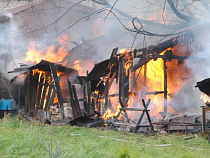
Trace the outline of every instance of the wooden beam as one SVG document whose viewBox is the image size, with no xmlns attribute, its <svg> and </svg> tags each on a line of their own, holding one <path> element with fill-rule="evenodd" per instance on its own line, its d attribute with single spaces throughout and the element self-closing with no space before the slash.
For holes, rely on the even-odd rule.
<svg viewBox="0 0 210 158">
<path fill-rule="evenodd" d="M 78 117 L 82 116 L 81 109 L 80 111 L 79 101 L 77 95 L 76 89 L 75 85 L 72 85 L 72 90 L 73 90 L 75 105 L 77 114 L 77 118 Z"/>
<path fill-rule="evenodd" d="M 63 102 L 64 104 L 64 102 L 61 90 L 59 83 L 59 79 L 57 75 L 57 66 L 54 64 L 50 64 L 50 68 L 54 81 L 57 94 L 59 104 L 61 112 L 61 113 L 64 119 Z"/>
<path fill-rule="evenodd" d="M 77 118 L 78 117 L 76 109 L 74 100 L 72 87 L 71 82 L 68 78 L 68 82 L 70 97 L 70 99 L 73 112 L 74 118 Z"/>
<path fill-rule="evenodd" d="M 89 111 L 88 108 L 88 106 L 86 94 L 86 84 L 84 79 L 82 79 L 83 91 L 83 99 L 84 109 L 87 114 L 87 111 Z"/>
<path fill-rule="evenodd" d="M 108 108 L 109 104 L 109 80 L 110 79 L 106 78 L 105 85 L 105 103 L 104 110 L 105 112 Z"/>
</svg>

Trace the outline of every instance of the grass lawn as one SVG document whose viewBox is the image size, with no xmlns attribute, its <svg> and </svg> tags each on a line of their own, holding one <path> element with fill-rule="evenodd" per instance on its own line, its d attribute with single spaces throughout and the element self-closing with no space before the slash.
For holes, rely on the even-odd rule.
<svg viewBox="0 0 210 158">
<path fill-rule="evenodd" d="M 13 158 L 17 157 L 26 158 L 36 157 L 41 158 L 49 157 L 76 158 L 99 158 L 103 157 L 108 158 L 116 157 L 125 158 L 159 158 L 169 158 L 173 157 L 180 158 L 210 158 L 210 145 L 204 136 L 198 134 L 194 139 L 184 140 L 184 138 L 195 136 L 196 135 L 181 135 L 177 133 L 168 135 L 158 135 L 158 134 L 151 136 L 140 135 L 131 133 L 118 132 L 107 130 L 92 128 L 86 128 L 74 127 L 67 125 L 59 126 L 57 127 L 48 125 L 44 126 L 33 125 L 29 122 L 21 121 L 15 118 L 0 119 L 0 158 Z"/>
</svg>

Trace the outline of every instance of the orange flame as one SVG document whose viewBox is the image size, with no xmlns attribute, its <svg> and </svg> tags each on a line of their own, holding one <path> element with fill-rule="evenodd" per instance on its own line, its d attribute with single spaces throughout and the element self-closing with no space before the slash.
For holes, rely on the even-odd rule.
<svg viewBox="0 0 210 158">
<path fill-rule="evenodd" d="M 159 57 L 156 61 L 152 60 L 147 63 L 145 69 L 145 66 L 139 69 L 136 74 L 136 78 L 140 70 L 140 76 L 143 78 L 138 78 L 138 80 L 144 80 L 144 74 L 145 74 L 144 70 L 146 69 L 146 85 L 140 84 L 137 83 L 137 89 L 143 90 L 145 92 L 149 92 L 164 91 L 164 60 L 160 58 Z M 169 103 L 171 100 L 171 96 L 175 96 L 187 82 L 187 80 L 185 81 L 181 78 L 187 78 L 191 75 L 190 70 L 189 70 L 185 67 L 184 60 L 183 63 L 178 63 L 178 61 L 176 60 L 166 61 L 167 71 L 166 69 L 167 75 L 167 102 Z M 149 109 L 153 109 L 149 113 L 153 116 L 160 116 L 159 112 L 163 112 L 164 110 L 164 95 L 162 92 L 161 94 L 144 96 L 146 98 L 150 98 L 151 102 L 149 106 Z M 177 45 L 177 46 L 173 48 L 173 52 L 176 55 L 180 55 L 176 53 L 178 52 L 179 48 L 180 49 L 184 50 L 182 55 L 187 55 L 189 52 L 186 48 L 185 46 L 181 46 Z M 177 113 L 177 111 L 173 109 L 170 105 L 167 105 L 169 114 L 170 113 Z M 171 50 L 172 48 L 168 48 L 159 55 L 163 55 L 167 50 Z"/>
<path fill-rule="evenodd" d="M 105 120 L 107 119 L 111 119 L 115 116 L 114 115 L 110 109 L 108 108 L 104 115 L 102 116 Z"/>
<path fill-rule="evenodd" d="M 45 60 L 56 63 L 57 62 L 66 62 L 65 58 L 68 54 L 68 51 L 66 51 L 61 47 L 57 48 L 57 47 L 52 45 L 46 48 L 48 49 L 45 51 L 40 48 L 40 45 L 36 44 L 36 42 L 34 41 L 32 42 L 30 42 L 30 44 L 28 48 L 28 50 L 26 54 L 26 58 L 24 58 L 24 61 L 29 62 L 38 63 L 42 60 Z"/>
<path fill-rule="evenodd" d="M 90 72 L 94 66 L 93 61 L 94 60 L 90 59 L 85 61 L 75 60 L 74 63 L 73 68 L 77 70 L 78 74 L 81 76 L 86 76 L 88 70 Z"/>
<path fill-rule="evenodd" d="M 210 103 L 210 97 L 204 94 L 203 93 L 200 97 L 200 100 L 201 98 L 204 102 L 205 103 Z"/>
<path fill-rule="evenodd" d="M 51 76 L 48 76 L 47 78 L 47 72 L 45 71 L 41 71 L 38 69 L 34 69 L 33 71 L 32 69 L 32 74 L 34 77 L 37 73 L 39 77 L 38 80 L 37 90 L 36 97 L 35 106 L 35 110 L 34 114 L 35 114 L 37 106 L 39 105 L 39 107 L 41 106 L 42 102 L 43 99 L 43 105 L 42 110 L 44 111 L 46 106 L 48 95 L 52 96 L 53 90 L 52 88 L 50 95 L 49 92 L 49 87 L 52 83 L 53 82 L 51 78 Z M 43 93 L 44 91 L 45 86 L 43 85 L 39 85 L 39 84 L 41 81 L 42 79 L 43 84 L 48 84 L 47 88 L 46 89 L 46 93 Z M 38 101 L 38 94 L 40 87 L 41 89 L 40 101 L 39 99 Z M 58 101 L 57 96 L 56 96 L 53 103 L 57 103 Z M 57 75 L 59 76 L 63 73 L 57 72 Z"/>
</svg>

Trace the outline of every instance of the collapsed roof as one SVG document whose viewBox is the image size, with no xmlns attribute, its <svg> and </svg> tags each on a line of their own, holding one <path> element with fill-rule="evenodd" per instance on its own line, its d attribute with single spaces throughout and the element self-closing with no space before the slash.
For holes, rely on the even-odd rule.
<svg viewBox="0 0 210 158">
<path fill-rule="evenodd" d="M 17 68 L 13 71 L 7 72 L 10 73 L 21 72 L 20 76 L 21 74 L 25 74 L 29 71 L 36 69 L 38 69 L 42 71 L 51 71 L 50 65 L 54 64 L 55 65 L 56 65 L 57 71 L 66 73 L 67 74 L 73 73 L 73 72 L 77 73 L 78 72 L 74 69 L 70 68 L 68 68 L 59 64 L 57 64 L 44 60 L 41 60 L 41 62 L 32 66 L 29 67 Z M 15 76 L 14 78 L 12 78 L 10 82 L 12 82 L 20 75 Z"/>
</svg>

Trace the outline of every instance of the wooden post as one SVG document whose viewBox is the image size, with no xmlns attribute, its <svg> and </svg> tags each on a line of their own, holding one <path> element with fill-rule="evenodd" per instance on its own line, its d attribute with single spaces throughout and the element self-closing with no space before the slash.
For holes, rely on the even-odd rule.
<svg viewBox="0 0 210 158">
<path fill-rule="evenodd" d="M 79 104 L 79 100 L 78 99 L 76 90 L 75 85 L 72 85 L 73 95 L 74 93 L 74 100 L 75 98 L 74 102 L 75 100 L 75 104 L 77 115 L 78 117 L 82 116 L 82 115 Z"/>
<path fill-rule="evenodd" d="M 25 79 L 25 111 L 28 112 L 29 112 L 29 100 L 30 102 L 29 95 L 29 83 L 30 85 L 29 78 L 29 72 L 27 76 Z"/>
<path fill-rule="evenodd" d="M 124 108 L 124 107 L 121 96 L 122 96 L 122 71 L 123 67 L 122 63 L 123 59 L 124 58 L 120 57 L 119 62 L 120 66 L 119 64 L 119 101 L 122 107 Z"/>
<path fill-rule="evenodd" d="M 98 105 L 98 112 L 101 113 L 101 100 L 99 100 L 98 103 L 99 107 Z"/>
<path fill-rule="evenodd" d="M 123 80 L 124 76 L 123 78 L 124 73 L 123 72 L 124 70 L 123 57 L 120 57 L 119 62 L 120 66 L 119 67 L 119 101 L 122 108 L 124 108 L 128 101 L 128 98 L 126 98 L 125 102 L 123 98 L 122 100 L 122 96 L 124 96 L 123 91 L 124 84 Z M 123 111 L 125 116 L 128 118 L 127 113 L 124 109 Z M 130 123 L 129 119 L 128 122 L 129 123 Z M 117 116 L 119 117 L 118 114 Z"/>
<path fill-rule="evenodd" d="M 205 119 L 206 121 L 205 114 L 205 110 L 203 106 L 202 108 L 202 130 L 205 134 Z"/>
<path fill-rule="evenodd" d="M 124 75 L 124 96 L 123 97 L 125 102 L 126 98 L 130 97 L 129 96 L 129 69 L 126 75 L 126 72 Z"/>
<path fill-rule="evenodd" d="M 142 101 L 144 108 L 147 108 L 145 109 L 144 109 L 142 113 L 141 114 L 141 115 L 138 121 L 136 126 L 135 131 L 136 132 L 139 127 L 141 122 L 148 107 L 151 100 L 151 99 L 148 100 L 146 104 L 146 106 L 143 98 Z M 153 126 L 152 128 L 150 124 L 150 126 L 153 131 Z"/>
<path fill-rule="evenodd" d="M 146 105 L 144 99 L 142 99 L 143 106 L 144 106 L 147 117 L 150 125 L 151 132 L 155 131 L 153 130 L 153 126 L 151 121 L 150 116 L 147 109 L 148 105 Z M 150 101 L 149 100 L 149 102 L 150 102 Z"/>
<path fill-rule="evenodd" d="M 74 118 L 77 118 L 78 117 L 76 109 L 74 100 L 72 87 L 71 82 L 68 78 L 68 82 L 70 97 L 70 99 L 73 112 Z"/>
<path fill-rule="evenodd" d="M 87 106 L 88 102 L 87 104 L 86 90 L 86 84 L 84 79 L 82 79 L 83 89 L 83 99 L 84 109 L 87 114 L 88 108 L 88 104 Z"/>
<path fill-rule="evenodd" d="M 167 71 L 166 61 L 168 60 L 164 59 L 164 113 L 167 113 L 167 72 L 166 69 Z"/>
<path fill-rule="evenodd" d="M 97 97 L 95 93 L 93 91 L 92 96 L 92 100 L 91 113 L 95 113 L 96 100 L 96 96 Z"/>
<path fill-rule="evenodd" d="M 88 104 L 87 109 L 87 114 L 90 114 L 91 100 L 91 88 L 90 81 L 88 81 L 86 82 L 87 86 L 87 90 L 88 100 L 87 101 L 88 103 L 87 106 Z M 87 77 L 88 75 L 88 70 L 87 72 Z"/>
<path fill-rule="evenodd" d="M 109 80 L 110 79 L 106 78 L 105 85 L 105 103 L 104 110 L 105 112 L 108 108 L 109 104 Z"/>
</svg>

